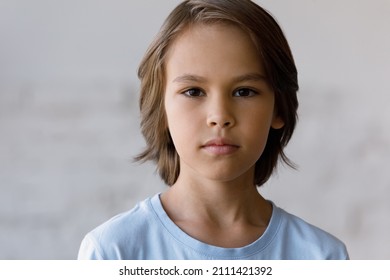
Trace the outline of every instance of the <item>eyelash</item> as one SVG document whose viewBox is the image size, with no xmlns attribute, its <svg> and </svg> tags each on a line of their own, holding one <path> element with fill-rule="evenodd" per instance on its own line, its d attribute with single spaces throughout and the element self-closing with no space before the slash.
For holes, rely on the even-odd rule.
<svg viewBox="0 0 390 280">
<path fill-rule="evenodd" d="M 197 88 L 189 88 L 191 89 L 187 89 L 181 93 L 188 97 L 193 98 L 205 96 L 204 92 L 201 89 Z M 193 93 L 195 93 L 196 91 L 197 95 L 193 95 Z"/>
<path fill-rule="evenodd" d="M 252 97 L 256 95 L 258 95 L 258 91 L 255 90 L 250 88 L 240 88 L 236 90 L 235 91 L 233 94 L 234 97 L 236 93 L 240 91 L 244 91 L 250 94 L 243 96 L 236 96 L 239 97 Z"/>
<path fill-rule="evenodd" d="M 248 88 L 237 88 L 233 93 L 233 97 L 242 97 L 247 98 L 252 97 L 259 94 L 258 91 Z M 193 98 L 202 97 L 206 95 L 201 89 L 197 88 L 191 88 L 182 92 L 182 94 L 190 98 Z M 241 95 L 237 95 L 235 94 L 241 91 L 245 91 L 245 92 L 250 94 L 242 96 Z"/>
</svg>

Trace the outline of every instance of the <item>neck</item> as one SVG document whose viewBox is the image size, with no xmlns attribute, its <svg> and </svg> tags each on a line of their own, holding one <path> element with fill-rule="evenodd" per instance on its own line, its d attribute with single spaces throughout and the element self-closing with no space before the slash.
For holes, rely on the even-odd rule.
<svg viewBox="0 0 390 280">
<path fill-rule="evenodd" d="M 225 182 L 180 176 L 177 181 L 167 192 L 162 195 L 162 202 L 169 216 L 174 220 L 179 221 L 190 220 L 207 221 L 211 224 L 223 227 L 228 227 L 238 223 L 244 223 L 262 226 L 267 225 L 270 217 L 271 210 L 270 206 L 258 192 L 256 187 L 253 183 L 252 172 L 247 175 L 232 181 Z"/>
</svg>

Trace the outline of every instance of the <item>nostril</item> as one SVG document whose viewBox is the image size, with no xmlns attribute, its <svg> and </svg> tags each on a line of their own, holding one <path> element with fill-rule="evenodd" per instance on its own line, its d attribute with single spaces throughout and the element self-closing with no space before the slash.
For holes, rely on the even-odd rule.
<svg viewBox="0 0 390 280">
<path fill-rule="evenodd" d="M 228 122 L 220 122 L 222 123 L 218 122 L 211 122 L 210 124 L 213 126 L 219 126 L 223 128 L 225 128 L 231 126 L 231 122 L 230 121 Z"/>
<path fill-rule="evenodd" d="M 228 128 L 234 125 L 234 120 L 231 120 L 227 118 L 219 118 L 215 117 L 217 118 L 210 118 L 207 122 L 209 126 L 217 126 L 221 128 Z"/>
</svg>

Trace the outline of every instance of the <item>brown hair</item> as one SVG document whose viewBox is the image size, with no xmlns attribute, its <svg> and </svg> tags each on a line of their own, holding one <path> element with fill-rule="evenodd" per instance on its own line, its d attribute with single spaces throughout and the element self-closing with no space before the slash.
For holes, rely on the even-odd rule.
<svg viewBox="0 0 390 280">
<path fill-rule="evenodd" d="M 146 149 L 135 159 L 144 161 L 149 160 L 155 160 L 160 176 L 169 187 L 175 183 L 179 175 L 180 169 L 179 158 L 170 135 L 165 114 L 164 102 L 165 78 L 164 59 L 170 45 L 185 28 L 196 23 L 216 23 L 220 22 L 233 24 L 248 32 L 259 51 L 259 57 L 264 65 L 267 77 L 275 95 L 275 102 L 277 114 L 284 122 L 284 127 L 278 130 L 271 128 L 265 149 L 255 165 L 255 172 L 254 185 L 261 186 L 268 180 L 277 164 L 279 156 L 287 165 L 294 167 L 283 151 L 292 136 L 296 124 L 298 103 L 296 94 L 298 90 L 297 72 L 288 43 L 280 27 L 270 14 L 262 8 L 250 0 L 187 0 L 178 5 L 171 13 L 162 26 L 159 32 L 147 51 L 138 70 L 138 75 L 141 82 L 140 104 L 141 118 L 141 129 L 147 144 Z"/>
</svg>

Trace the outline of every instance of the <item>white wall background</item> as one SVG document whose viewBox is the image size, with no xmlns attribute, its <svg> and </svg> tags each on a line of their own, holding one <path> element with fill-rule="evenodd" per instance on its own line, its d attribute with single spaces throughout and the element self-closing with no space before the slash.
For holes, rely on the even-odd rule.
<svg viewBox="0 0 390 280">
<path fill-rule="evenodd" d="M 122 0 L 0 0 L 0 259 L 76 259 L 79 244 L 84 234 L 113 215 L 133 207 L 136 202 L 165 188 L 154 173 L 154 166 L 133 164 L 131 160 L 144 146 L 139 130 L 137 66 L 148 44 L 171 9 L 181 1 L 175 0 L 126 1 Z M 261 189 L 265 196 L 284 208 L 336 235 L 347 244 L 352 259 L 390 259 L 390 177 L 388 164 L 390 157 L 390 113 L 389 106 L 390 82 L 390 0 L 343 0 L 339 1 L 299 0 L 292 1 L 258 0 L 277 18 L 290 42 L 300 74 L 300 122 L 287 152 L 299 166 L 298 172 L 281 167 L 277 175 Z"/>
</svg>

